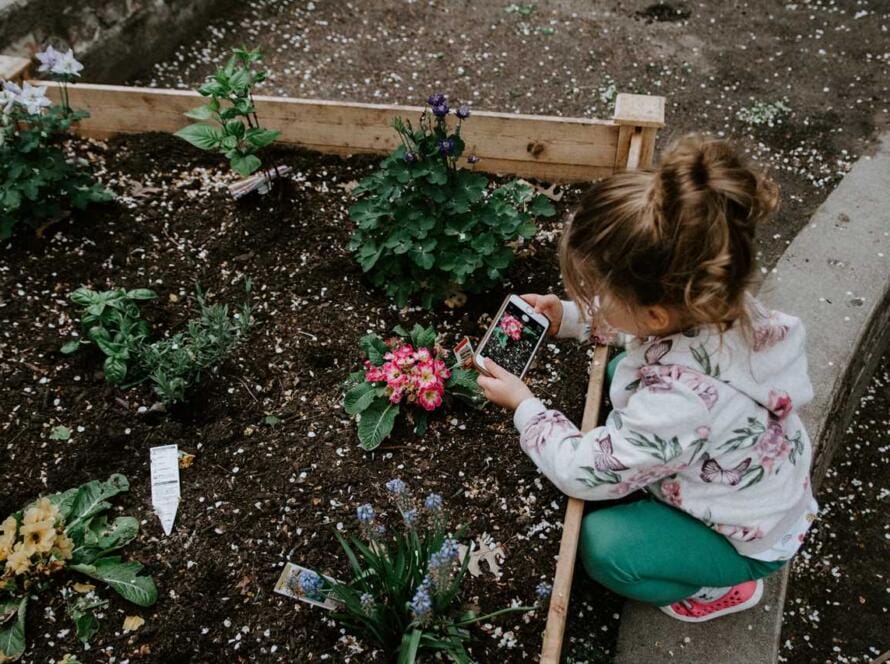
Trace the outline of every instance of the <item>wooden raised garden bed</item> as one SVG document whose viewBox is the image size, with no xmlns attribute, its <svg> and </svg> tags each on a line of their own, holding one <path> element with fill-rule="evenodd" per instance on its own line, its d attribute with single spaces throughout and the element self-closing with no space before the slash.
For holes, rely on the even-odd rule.
<svg viewBox="0 0 890 664">
<path fill-rule="evenodd" d="M 656 132 L 664 123 L 664 97 L 618 94 L 612 120 L 598 120 L 474 112 L 471 127 L 466 131 L 467 151 L 481 157 L 480 170 L 553 182 L 582 182 L 601 178 L 619 170 L 649 167 L 652 160 Z M 397 138 L 388 125 L 394 115 L 414 117 L 424 110 L 416 107 L 265 97 L 256 97 L 257 109 L 267 127 L 282 131 L 279 142 L 334 155 L 387 153 L 395 147 Z M 173 90 L 82 84 L 70 88 L 70 105 L 89 111 L 91 116 L 77 128 L 82 136 L 106 139 L 118 134 L 153 132 L 172 133 L 190 122 L 182 113 L 201 103 L 197 93 Z M 555 664 L 560 660 L 583 505 L 582 501 L 568 499 L 541 659 L 546 664 Z M 583 413 L 582 431 L 589 430 L 598 423 L 608 348 L 599 345 L 594 349 Z M 45 83 L 53 88 L 52 95 L 59 94 L 53 83 Z"/>
</svg>

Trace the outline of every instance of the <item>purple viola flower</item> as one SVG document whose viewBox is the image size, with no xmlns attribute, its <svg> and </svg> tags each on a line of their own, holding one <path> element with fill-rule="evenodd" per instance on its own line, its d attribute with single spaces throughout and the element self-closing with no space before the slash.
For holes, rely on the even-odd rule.
<svg viewBox="0 0 890 664">
<path fill-rule="evenodd" d="M 410 164 L 417 161 L 417 154 L 408 150 L 404 155 L 403 158 L 405 162 Z"/>
<path fill-rule="evenodd" d="M 461 105 L 456 112 L 457 117 L 462 120 L 467 118 L 471 115 L 470 108 L 466 105 Z"/>
<path fill-rule="evenodd" d="M 432 111 L 435 116 L 439 118 L 443 118 L 448 114 L 450 110 L 447 104 L 443 103 L 432 107 Z"/>
<path fill-rule="evenodd" d="M 433 107 L 445 104 L 446 98 L 443 94 L 439 93 L 432 94 L 428 98 L 428 104 Z"/>
<path fill-rule="evenodd" d="M 479 156 L 474 155 L 470 155 L 467 159 L 468 163 L 470 164 L 474 164 L 478 163 L 480 160 Z"/>
<path fill-rule="evenodd" d="M 438 144 L 439 152 L 443 155 L 449 155 L 453 154 L 454 148 L 454 143 L 452 139 L 448 138 L 449 139 L 439 139 Z"/>
</svg>

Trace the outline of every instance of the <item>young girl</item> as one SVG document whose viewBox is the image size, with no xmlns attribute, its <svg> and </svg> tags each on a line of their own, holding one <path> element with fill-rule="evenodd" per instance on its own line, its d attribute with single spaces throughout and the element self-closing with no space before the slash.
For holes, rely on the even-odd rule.
<svg viewBox="0 0 890 664">
<path fill-rule="evenodd" d="M 560 266 L 571 302 L 549 294 L 524 297 L 551 320 L 551 334 L 561 338 L 590 335 L 583 313 L 628 337 L 626 352 L 610 364 L 612 410 L 605 424 L 584 434 L 559 411 L 547 409 L 518 378 L 488 360 L 489 377 L 478 378 L 487 399 L 513 410 L 522 448 L 537 466 L 565 494 L 588 501 L 612 500 L 644 488 L 646 499 L 600 508 L 584 517 L 579 555 L 589 576 L 619 594 L 656 605 L 679 621 L 700 622 L 755 606 L 761 597 L 764 577 L 780 568 L 796 553 L 818 509 L 810 488 L 811 443 L 795 410 L 812 399 L 802 325 L 799 319 L 764 308 L 747 292 L 754 270 L 754 230 L 776 208 L 777 188 L 752 168 L 726 143 L 690 135 L 669 149 L 655 172 L 622 172 L 591 186 L 563 235 Z"/>
</svg>

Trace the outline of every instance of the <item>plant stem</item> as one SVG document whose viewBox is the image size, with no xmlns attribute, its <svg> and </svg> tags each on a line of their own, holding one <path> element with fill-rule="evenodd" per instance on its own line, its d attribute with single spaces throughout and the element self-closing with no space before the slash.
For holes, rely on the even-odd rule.
<svg viewBox="0 0 890 664">
<path fill-rule="evenodd" d="M 461 626 L 470 625 L 481 621 L 486 620 L 502 615 L 510 613 L 534 611 L 537 607 L 532 607 L 522 606 L 520 607 L 508 607 L 488 614 L 457 622 L 454 623 L 455 626 Z"/>
</svg>

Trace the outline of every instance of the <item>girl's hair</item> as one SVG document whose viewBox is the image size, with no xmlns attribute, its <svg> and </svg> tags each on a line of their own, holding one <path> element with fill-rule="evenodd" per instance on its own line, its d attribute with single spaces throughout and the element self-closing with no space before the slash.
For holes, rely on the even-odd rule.
<svg viewBox="0 0 890 664">
<path fill-rule="evenodd" d="M 739 319 L 747 323 L 744 299 L 754 275 L 754 238 L 756 225 L 768 217 L 778 205 L 778 187 L 746 162 L 729 143 L 691 134 L 677 141 L 665 153 L 657 170 L 645 172 L 621 172 L 596 183 L 585 193 L 563 237 L 560 253 L 561 267 L 569 297 L 591 311 L 595 294 L 607 302 L 613 299 L 629 305 L 646 306 L 659 305 L 676 307 L 684 313 L 686 327 L 712 323 L 723 330 Z"/>
</svg>

